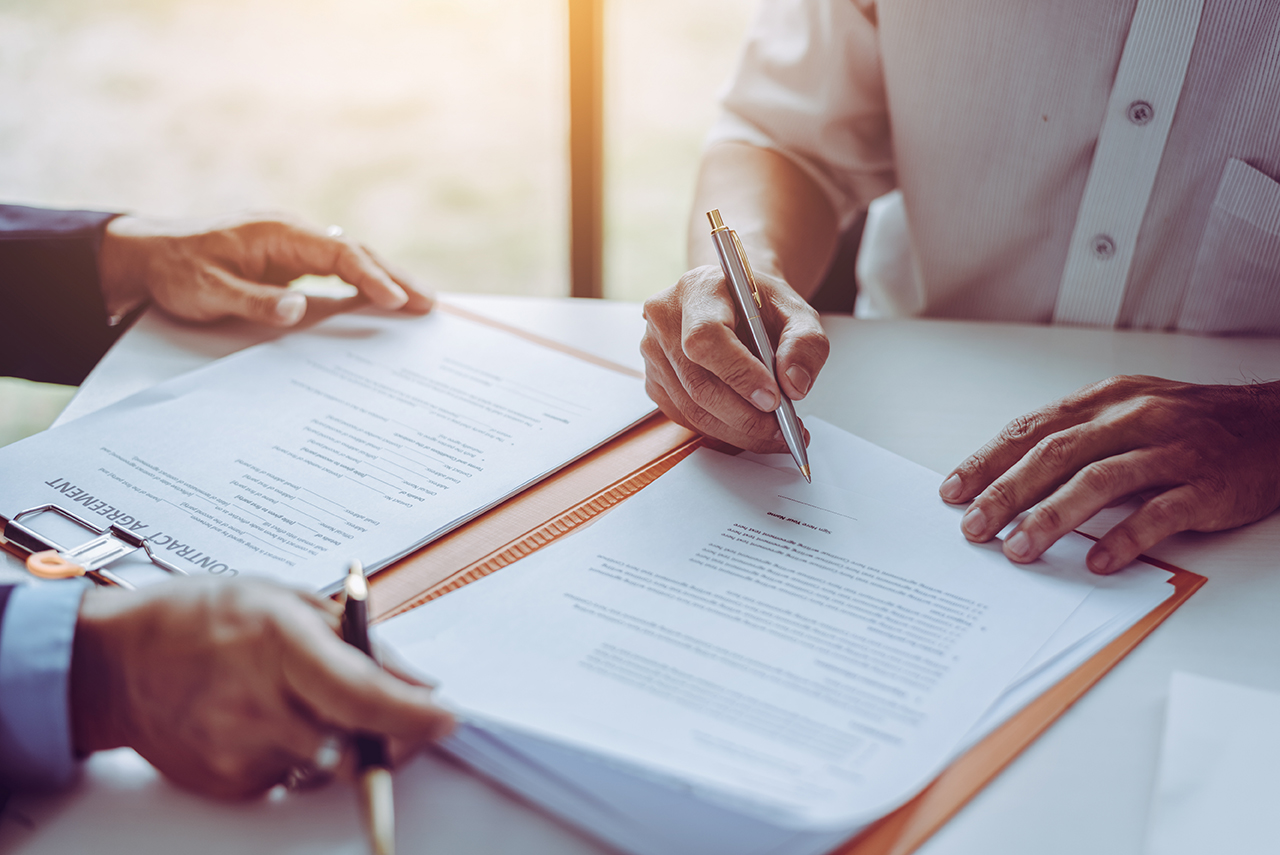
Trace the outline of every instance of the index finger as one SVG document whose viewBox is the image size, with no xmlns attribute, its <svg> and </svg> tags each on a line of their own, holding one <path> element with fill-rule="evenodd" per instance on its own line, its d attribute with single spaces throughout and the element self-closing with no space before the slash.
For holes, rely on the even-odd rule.
<svg viewBox="0 0 1280 855">
<path fill-rule="evenodd" d="M 960 503 L 973 499 L 1020 460 L 1045 437 L 1076 423 L 1076 419 L 1063 411 L 1061 407 L 1055 405 L 1016 418 L 1007 424 L 998 435 L 955 468 L 941 484 L 940 494 L 945 501 Z"/>
<path fill-rule="evenodd" d="M 285 679 L 291 692 L 319 719 L 346 730 L 359 730 L 409 738 L 440 738 L 452 729 L 452 716 L 432 703 L 431 689 L 403 681 L 383 670 L 370 658 L 333 635 L 320 620 L 306 627 L 294 627 L 295 632 L 288 634 L 283 658 Z"/>
<path fill-rule="evenodd" d="M 434 306 L 435 300 L 430 290 L 419 284 L 414 277 L 398 266 L 390 263 L 378 253 L 368 247 L 361 245 L 364 250 L 374 262 L 384 270 L 404 291 L 409 299 L 400 310 L 416 314 L 427 314 Z"/>
<path fill-rule="evenodd" d="M 331 236 L 309 226 L 286 223 L 282 232 L 277 233 L 278 240 L 272 242 L 271 266 L 282 269 L 292 278 L 308 274 L 322 276 L 335 275 L 356 288 L 367 299 L 379 308 L 394 310 L 409 307 L 411 295 L 371 255 L 362 245 L 342 235 Z"/>
<path fill-rule="evenodd" d="M 737 311 L 723 276 L 719 276 L 712 281 L 703 280 L 685 303 L 682 314 L 681 350 L 690 361 L 708 370 L 736 393 L 761 411 L 772 412 L 780 402 L 780 392 L 771 367 L 767 367 L 738 337 L 736 331 Z"/>
</svg>

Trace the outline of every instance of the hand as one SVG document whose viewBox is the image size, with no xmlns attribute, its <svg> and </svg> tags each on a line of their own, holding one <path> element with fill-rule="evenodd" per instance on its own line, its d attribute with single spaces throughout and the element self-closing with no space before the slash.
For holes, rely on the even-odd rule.
<svg viewBox="0 0 1280 855">
<path fill-rule="evenodd" d="M 787 451 L 773 412 L 780 403 L 779 386 L 772 374 L 735 333 L 736 308 L 720 267 L 704 265 L 685 274 L 676 285 L 652 297 L 643 307 L 647 325 L 641 348 L 646 364 L 646 391 L 668 417 L 694 430 L 751 451 L 770 453 Z M 777 342 L 776 360 L 783 391 L 794 401 L 806 396 L 826 360 L 830 348 L 816 312 L 781 279 L 756 271 L 755 276 L 762 298 L 761 319 Z"/>
<path fill-rule="evenodd" d="M 282 287 L 302 275 L 336 275 L 357 288 L 362 300 L 384 309 L 424 314 L 433 306 L 429 295 L 358 243 L 342 236 L 334 237 L 305 224 L 289 220 L 241 216 L 188 223 L 121 216 L 108 223 L 99 255 L 101 286 L 110 313 L 118 317 L 149 298 L 171 314 L 187 320 L 208 321 L 235 316 L 282 328 L 296 325 L 306 313 L 308 297 Z"/>
<path fill-rule="evenodd" d="M 1035 507 L 1005 540 L 1004 553 L 1015 562 L 1028 563 L 1101 509 L 1136 496 L 1145 499 L 1139 508 L 1108 532 L 1088 553 L 1088 567 L 1095 573 L 1114 573 L 1165 537 L 1184 530 L 1207 532 L 1236 527 L 1262 518 L 1280 506 L 1280 383 L 1239 386 L 1196 385 L 1143 376 L 1122 376 L 1092 385 L 1058 402 L 1011 422 L 999 436 L 961 464 L 944 482 L 939 492 L 949 503 L 975 499 L 962 521 L 962 530 L 970 541 L 988 541 L 1025 509 Z"/>
<path fill-rule="evenodd" d="M 137 592 L 97 589 L 85 593 L 77 625 L 71 671 L 73 741 L 79 753 L 121 746 L 132 747 L 174 781 L 199 793 L 226 798 L 255 796 L 281 782 L 292 766 L 311 760 L 329 735 L 359 730 L 418 743 L 444 735 L 451 727 L 451 717 L 431 703 L 431 689 L 391 675 L 337 636 L 340 612 L 336 604 L 259 580 L 178 579 Z"/>
</svg>

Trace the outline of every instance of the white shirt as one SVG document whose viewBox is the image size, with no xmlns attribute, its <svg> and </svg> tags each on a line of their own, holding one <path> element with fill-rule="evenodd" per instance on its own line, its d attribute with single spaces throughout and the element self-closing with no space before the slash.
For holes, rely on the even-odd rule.
<svg viewBox="0 0 1280 855">
<path fill-rule="evenodd" d="M 1197 331 L 1280 334 L 1280 68 L 1280 4 L 1229 0 L 945 0 L 764 0 L 710 140 L 741 140 L 777 150 L 802 167 L 827 193 L 844 226 L 890 190 L 881 221 L 904 214 L 906 229 L 869 224 L 867 240 L 888 236 L 883 281 L 861 283 L 880 313 Z"/>
</svg>

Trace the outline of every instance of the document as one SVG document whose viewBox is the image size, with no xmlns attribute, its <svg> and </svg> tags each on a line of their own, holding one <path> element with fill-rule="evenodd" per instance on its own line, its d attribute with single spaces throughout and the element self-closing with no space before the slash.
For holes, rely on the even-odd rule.
<svg viewBox="0 0 1280 855">
<path fill-rule="evenodd" d="M 1145 852 L 1149 855 L 1197 855 L 1210 852 L 1257 855 L 1278 850 L 1274 809 L 1280 797 L 1276 771 L 1280 766 L 1280 693 L 1252 688 L 1181 672 L 1172 674 L 1159 767 L 1151 805 Z"/>
<path fill-rule="evenodd" d="M 0 480 L 5 516 L 44 503 L 56 503 L 103 527 L 113 523 L 147 537 L 157 553 L 191 573 L 257 574 L 319 590 L 339 579 L 353 557 L 375 571 L 459 525 L 623 431 L 654 411 L 635 373 L 602 365 L 442 308 L 420 319 L 362 314 L 337 316 L 314 328 L 241 352 L 97 412 L 0 450 Z"/>
<path fill-rule="evenodd" d="M 665 779 L 683 792 L 777 826 L 808 830 L 856 828 L 902 803 L 936 775 L 965 736 L 1093 590 L 1096 580 L 1074 556 L 1061 561 L 1053 550 L 1032 566 L 1011 565 L 995 545 L 969 545 L 950 524 L 938 525 L 938 496 L 896 497 L 805 483 L 800 476 L 702 449 L 594 525 L 488 577 L 385 624 L 381 637 L 408 661 L 441 683 L 441 699 L 461 713 L 471 733 L 520 733 L 634 770 L 640 778 Z"/>
<path fill-rule="evenodd" d="M 955 754 L 962 753 L 1093 655 L 1175 592 L 1168 583 L 1171 573 L 1144 562 L 1134 562 L 1121 573 L 1091 578 L 1092 589 L 1074 613 L 1051 636 L 957 748 Z M 814 483 L 870 488 L 885 502 L 894 504 L 915 517 L 917 525 L 934 524 L 957 532 L 966 507 L 933 500 L 943 476 L 924 467 L 911 465 L 896 455 L 814 416 L 804 419 L 810 435 L 810 458 L 821 463 L 813 470 Z M 1073 532 L 1065 536 L 1053 549 L 1052 561 L 1060 565 L 1084 566 L 1092 540 Z M 789 473 L 795 465 L 789 454 L 756 454 L 747 452 L 739 456 Z M 1001 539 L 1015 527 L 1021 516 L 1000 532 Z"/>
</svg>

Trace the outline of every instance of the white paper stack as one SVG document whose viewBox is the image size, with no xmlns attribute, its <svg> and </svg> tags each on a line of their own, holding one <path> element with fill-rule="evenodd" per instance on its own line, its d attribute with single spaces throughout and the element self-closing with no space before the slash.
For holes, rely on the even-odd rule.
<svg viewBox="0 0 1280 855">
<path fill-rule="evenodd" d="M 938 475 L 811 418 L 813 485 L 806 484 L 789 460 L 698 452 L 595 524 L 501 571 L 385 624 L 381 639 L 442 686 L 441 697 L 465 722 L 446 748 L 494 780 L 623 850 L 636 853 L 790 855 L 825 852 L 913 796 L 962 752 L 1172 594 L 1167 572 L 1142 564 L 1110 577 L 1094 577 L 1085 567 L 1086 539 L 1070 535 L 1032 566 L 1011 565 L 995 544 L 971 545 L 959 534 L 959 512 L 937 498 Z"/>
</svg>

